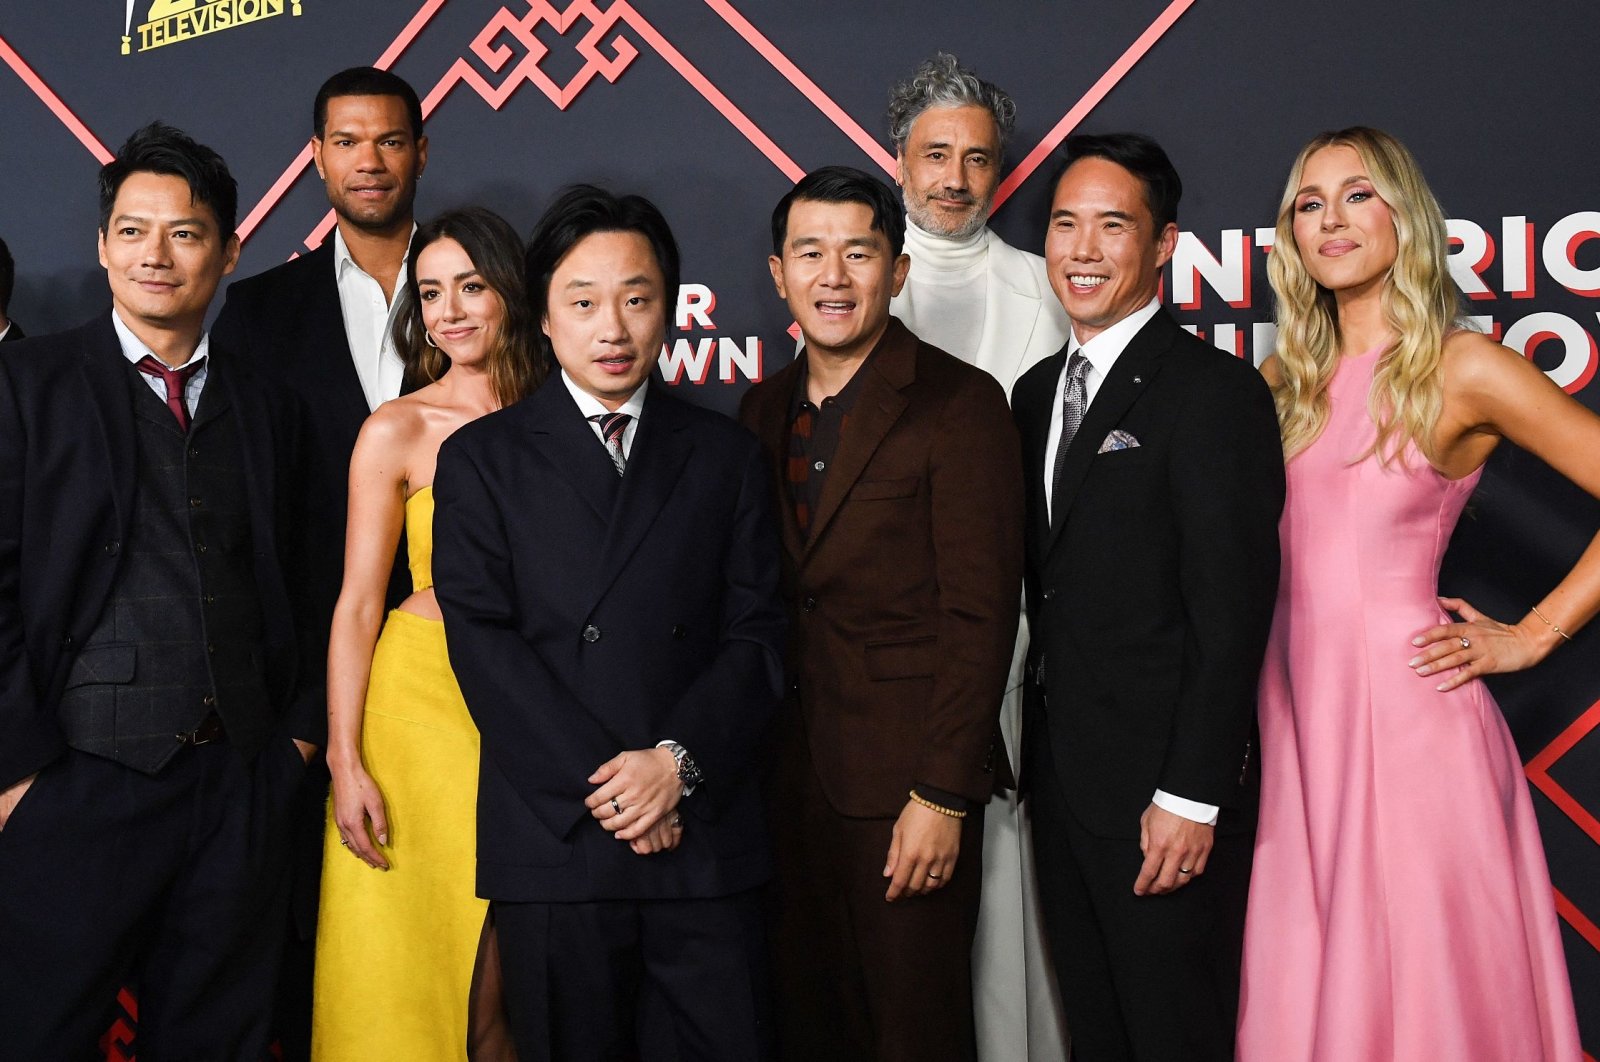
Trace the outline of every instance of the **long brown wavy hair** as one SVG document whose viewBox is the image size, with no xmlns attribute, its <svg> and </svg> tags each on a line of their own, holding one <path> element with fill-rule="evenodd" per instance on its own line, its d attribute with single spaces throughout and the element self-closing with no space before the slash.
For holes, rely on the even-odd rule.
<svg viewBox="0 0 1600 1062">
<path fill-rule="evenodd" d="M 417 386 L 440 379 L 450 367 L 448 355 L 426 342 L 416 272 L 420 251 L 441 239 L 452 239 L 462 246 L 486 285 L 495 293 L 503 307 L 503 318 L 487 352 L 485 367 L 492 389 L 503 408 L 534 392 L 546 376 L 545 359 L 540 356 L 539 335 L 526 292 L 521 243 L 512 227 L 498 215 L 478 206 L 447 211 L 421 226 L 412 238 L 403 307 L 393 326 L 393 341 L 403 360 L 408 383 Z"/>
</svg>

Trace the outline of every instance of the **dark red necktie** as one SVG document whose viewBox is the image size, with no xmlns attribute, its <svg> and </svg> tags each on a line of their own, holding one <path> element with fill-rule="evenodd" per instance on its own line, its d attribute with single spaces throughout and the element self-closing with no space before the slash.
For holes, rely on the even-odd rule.
<svg viewBox="0 0 1600 1062">
<path fill-rule="evenodd" d="M 207 363 L 205 358 L 201 359 L 176 370 L 170 368 L 151 355 L 146 355 L 136 363 L 138 370 L 149 376 L 162 378 L 165 386 L 167 405 L 176 418 L 182 432 L 187 433 L 191 420 L 185 396 L 187 384 L 194 374 Z"/>
</svg>

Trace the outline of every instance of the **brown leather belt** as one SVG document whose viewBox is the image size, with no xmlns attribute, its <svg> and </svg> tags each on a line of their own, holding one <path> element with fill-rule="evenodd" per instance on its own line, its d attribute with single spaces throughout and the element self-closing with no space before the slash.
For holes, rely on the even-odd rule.
<svg viewBox="0 0 1600 1062">
<path fill-rule="evenodd" d="M 224 741 L 226 737 L 226 731 L 218 714 L 214 711 L 209 713 L 195 730 L 176 735 L 181 744 L 195 746 Z"/>
</svg>

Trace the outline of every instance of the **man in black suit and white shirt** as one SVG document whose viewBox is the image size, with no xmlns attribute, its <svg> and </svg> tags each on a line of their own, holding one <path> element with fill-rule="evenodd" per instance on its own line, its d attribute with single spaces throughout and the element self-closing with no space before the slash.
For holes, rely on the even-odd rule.
<svg viewBox="0 0 1600 1062">
<path fill-rule="evenodd" d="M 107 271 L 113 308 L 80 328 L 7 346 L 0 355 L 0 1058 L 36 1060 L 92 1057 L 120 984 L 137 981 L 140 1058 L 257 1061 L 267 1052 L 288 874 L 286 837 L 293 796 L 323 728 L 320 689 L 304 659 L 305 610 L 297 582 L 299 402 L 271 378 L 252 372 L 203 329 L 216 285 L 237 261 L 234 182 L 220 156 L 157 122 L 133 135 L 101 173 L 100 261 Z"/>
<path fill-rule="evenodd" d="M 1045 248 L 1050 283 L 1073 322 L 1068 346 L 1024 375 L 1012 393 L 1028 488 L 1028 597 L 1032 634 L 1023 781 L 1031 805 L 1041 900 L 1078 1062 L 1231 1061 L 1258 778 L 1253 748 L 1255 690 L 1275 599 L 1284 475 L 1272 397 L 1253 367 L 1200 341 L 1171 321 L 1156 299 L 1162 271 L 1175 246 L 1181 182 L 1164 152 L 1148 137 L 1120 134 L 1071 137 L 1054 193 Z"/>
<path fill-rule="evenodd" d="M 678 292 L 678 252 L 664 220 L 649 201 L 579 185 L 553 202 L 531 236 L 526 270 L 534 306 L 561 372 L 520 403 L 462 427 L 440 450 L 437 467 L 434 572 L 453 667 L 482 738 L 478 814 L 478 893 L 492 901 L 510 1021 L 521 1058 L 760 1061 L 771 1051 L 768 990 L 759 887 L 771 870 L 757 775 L 758 750 L 781 693 L 783 610 L 778 594 L 779 548 L 765 464 L 754 437 L 725 417 L 679 400 L 652 378 Z"/>
<path fill-rule="evenodd" d="M 318 608 L 316 629 L 325 641 L 342 579 L 349 463 L 359 429 L 372 410 L 403 391 L 402 363 L 390 336 L 399 293 L 405 286 L 416 184 L 428 160 L 420 103 L 413 88 L 394 73 L 359 66 L 331 76 L 318 91 L 313 108 L 313 157 L 336 217 L 336 231 L 318 249 L 232 285 L 214 327 L 215 335 L 259 372 L 277 378 L 301 397 L 307 410 L 308 447 L 307 478 L 303 484 L 310 548 L 303 578 L 311 586 Z M 328 775 L 320 760 L 308 774 L 297 812 L 294 890 L 289 950 L 284 966 L 280 1031 L 286 1062 L 308 1058 L 313 952 Z M 391 573 L 387 604 L 396 606 L 411 590 L 403 540 Z"/>
</svg>

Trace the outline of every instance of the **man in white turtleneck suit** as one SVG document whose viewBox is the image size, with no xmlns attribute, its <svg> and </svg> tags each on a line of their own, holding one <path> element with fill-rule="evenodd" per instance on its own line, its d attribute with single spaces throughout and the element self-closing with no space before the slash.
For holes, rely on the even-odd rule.
<svg viewBox="0 0 1600 1062">
<path fill-rule="evenodd" d="M 912 77 L 892 90 L 889 116 L 907 217 L 905 251 L 912 260 L 908 279 L 890 310 L 920 338 L 991 373 L 1009 394 L 1015 381 L 1033 364 L 1059 351 L 1067 342 L 1070 323 L 1048 284 L 1043 258 L 1009 246 L 987 227 L 1004 148 L 1014 126 L 1015 104 L 1005 92 L 962 68 L 954 57 L 942 53 L 923 63 Z M 983 1062 L 1064 1062 L 1069 1046 L 1044 942 L 1035 889 L 1031 843 L 1015 790 L 996 793 L 986 809 L 981 906 L 973 957 L 973 989 L 979 1059 Z M 1019 631 L 999 721 L 1011 765 L 1019 764 L 1022 682 L 1028 635 L 1025 618 Z"/>
</svg>

